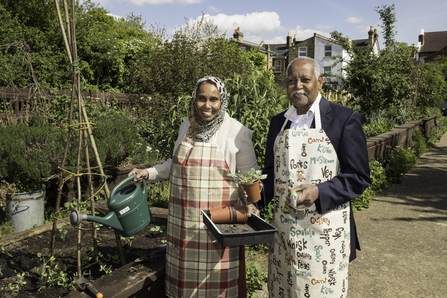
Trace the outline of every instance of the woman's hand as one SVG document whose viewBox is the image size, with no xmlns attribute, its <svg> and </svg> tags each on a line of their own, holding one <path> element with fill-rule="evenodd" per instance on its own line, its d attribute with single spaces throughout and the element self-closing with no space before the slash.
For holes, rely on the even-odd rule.
<svg viewBox="0 0 447 298">
<path fill-rule="evenodd" d="M 133 176 L 131 175 L 137 174 L 137 175 L 133 181 L 134 182 L 140 182 L 146 179 L 148 179 L 149 174 L 147 170 L 143 169 L 139 169 L 135 168 L 129 172 L 128 176 Z"/>
<path fill-rule="evenodd" d="M 242 184 L 241 183 L 237 183 L 238 189 L 239 197 L 241 201 L 244 205 L 247 205 L 248 201 L 247 202 L 248 196 Z M 263 185 L 261 181 L 259 181 L 259 185 L 260 193 L 262 193 Z"/>
<path fill-rule="evenodd" d="M 256 207 L 255 205 L 250 203 L 250 204 L 247 205 L 248 215 L 249 216 L 251 216 L 252 213 L 258 216 L 260 216 L 260 212 Z"/>
</svg>

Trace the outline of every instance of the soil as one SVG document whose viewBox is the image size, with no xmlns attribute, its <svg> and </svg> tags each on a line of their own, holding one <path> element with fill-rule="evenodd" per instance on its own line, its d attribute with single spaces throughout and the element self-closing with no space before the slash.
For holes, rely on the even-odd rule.
<svg viewBox="0 0 447 298">
<path fill-rule="evenodd" d="M 36 254 L 41 253 L 43 257 L 47 258 L 50 248 L 52 232 L 48 231 L 35 236 L 3 247 L 0 253 L 0 298 L 19 297 L 62 297 L 74 290 L 63 286 L 54 286 L 38 291 L 38 283 L 42 270 L 42 261 Z M 167 225 L 163 222 L 153 222 L 144 229 L 135 235 L 133 239 L 130 237 L 121 239 L 122 250 L 127 264 L 147 253 L 148 249 L 154 248 L 162 244 L 166 239 L 164 232 Z M 77 271 L 77 249 L 78 229 L 67 224 L 62 231 L 67 231 L 66 235 L 62 235 L 60 231 L 57 231 L 53 254 L 55 261 L 51 263 L 53 270 L 66 273 L 71 280 Z M 121 267 L 121 262 L 118 251 L 114 229 L 103 226 L 97 230 L 98 250 L 101 256 L 99 260 L 101 264 L 111 270 Z M 106 274 L 104 270 L 100 271 L 100 264 L 93 261 L 91 250 L 93 243 L 93 238 L 91 230 L 82 231 L 81 250 L 81 259 L 87 259 L 82 262 L 82 272 L 86 273 L 86 278 L 93 281 Z M 27 284 L 20 284 L 20 278 L 16 276 L 24 272 L 23 280 Z M 19 290 L 16 292 L 10 288 L 15 286 Z M 87 223 L 82 226 L 87 230 Z"/>
</svg>

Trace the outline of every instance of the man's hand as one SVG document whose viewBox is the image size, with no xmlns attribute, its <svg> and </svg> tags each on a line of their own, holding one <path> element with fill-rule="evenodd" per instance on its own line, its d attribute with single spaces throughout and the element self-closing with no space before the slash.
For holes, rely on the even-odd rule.
<svg viewBox="0 0 447 298">
<path fill-rule="evenodd" d="M 149 174 L 147 170 L 143 169 L 137 169 L 135 168 L 131 170 L 128 175 L 129 176 L 136 174 L 138 175 L 134 178 L 133 182 L 140 182 L 144 180 L 144 179 L 148 179 Z"/>
<path fill-rule="evenodd" d="M 299 205 L 303 205 L 308 206 L 314 203 L 319 197 L 319 190 L 317 186 L 312 184 L 303 184 L 295 188 L 289 188 L 289 192 L 293 190 L 296 191 L 302 191 L 302 193 L 297 199 L 297 206 Z"/>
</svg>

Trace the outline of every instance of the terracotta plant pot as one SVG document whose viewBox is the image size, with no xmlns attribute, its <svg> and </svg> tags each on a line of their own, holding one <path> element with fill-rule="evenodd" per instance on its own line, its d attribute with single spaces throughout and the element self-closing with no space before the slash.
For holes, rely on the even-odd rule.
<svg viewBox="0 0 447 298">
<path fill-rule="evenodd" d="M 241 206 L 235 207 L 232 205 L 226 205 L 219 207 L 210 209 L 209 211 L 210 215 L 210 219 L 215 223 L 246 223 L 248 219 L 248 210 L 246 206 Z"/>
<path fill-rule="evenodd" d="M 248 201 L 253 203 L 258 202 L 261 198 L 259 183 L 259 180 L 251 184 L 242 184 L 243 187 L 246 192 L 248 197 Z"/>
</svg>

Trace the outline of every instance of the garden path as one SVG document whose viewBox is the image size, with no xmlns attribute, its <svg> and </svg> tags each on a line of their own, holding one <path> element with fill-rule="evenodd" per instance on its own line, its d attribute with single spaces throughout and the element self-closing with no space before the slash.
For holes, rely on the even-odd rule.
<svg viewBox="0 0 447 298">
<path fill-rule="evenodd" d="M 349 271 L 349 285 L 348 298 L 365 298 L 369 297 L 394 298 L 439 298 L 447 296 L 447 284 L 445 280 L 447 271 L 447 133 L 441 139 L 431 151 L 419 157 L 418 164 L 410 172 L 403 177 L 401 184 L 396 184 L 391 188 L 377 195 L 369 209 L 355 213 L 355 217 L 362 251 L 358 252 L 357 259 L 350 264 Z"/>
</svg>

